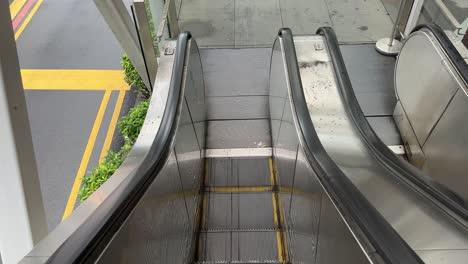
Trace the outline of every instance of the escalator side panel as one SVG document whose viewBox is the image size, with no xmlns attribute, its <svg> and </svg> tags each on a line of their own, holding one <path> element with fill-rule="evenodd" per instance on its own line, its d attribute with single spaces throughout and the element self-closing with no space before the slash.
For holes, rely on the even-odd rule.
<svg viewBox="0 0 468 264">
<path fill-rule="evenodd" d="M 289 261 L 293 263 L 342 263 L 339 261 L 344 259 L 346 263 L 367 263 L 366 257 L 334 207 L 320 185 L 313 170 L 308 163 L 300 146 L 301 142 L 297 132 L 291 104 L 291 99 L 288 91 L 287 72 L 282 52 L 281 40 L 277 40 L 273 49 L 270 71 L 270 108 L 273 152 L 282 206 L 282 213 L 286 230 Z"/>
<path fill-rule="evenodd" d="M 184 263 L 184 259 L 186 252 L 187 242 L 187 238 L 190 234 L 188 229 L 190 223 L 185 202 L 184 195 L 177 166 L 177 161 L 173 150 L 165 166 L 126 222 L 122 226 L 117 234 L 100 257 L 98 263 L 119 263 L 123 262 L 142 263 Z M 164 185 L 166 188 L 159 187 Z"/>
<path fill-rule="evenodd" d="M 304 37 L 295 38 L 296 49 L 299 65 L 309 65 L 300 69 L 302 84 L 311 120 L 322 145 L 327 154 L 338 167 L 340 171 L 354 186 L 377 213 L 373 218 L 379 221 L 384 230 L 375 225 L 376 221 L 366 223 L 373 231 L 382 234 L 372 239 L 377 241 L 382 239 L 384 234 L 390 238 L 375 244 L 377 250 L 385 254 L 384 258 L 397 260 L 402 258 L 421 263 L 421 252 L 456 249 L 467 251 L 468 232 L 429 198 L 399 177 L 397 171 L 386 164 L 376 153 L 372 148 L 368 138 L 372 134 L 364 129 L 373 132 L 368 124 L 356 100 L 341 56 L 336 38 L 330 28 L 324 28 L 317 31 L 323 35 L 323 40 Z M 371 220 L 363 217 L 363 221 Z M 357 116 L 363 116 L 358 121 Z"/>
<path fill-rule="evenodd" d="M 200 194 L 201 183 L 204 170 L 203 151 L 204 125 L 205 112 L 204 107 L 204 89 L 203 82 L 198 75 L 202 73 L 195 41 L 190 41 L 186 58 L 184 76 L 182 84 L 185 91 L 190 91 L 185 93 L 179 110 L 180 112 L 175 136 L 172 143 L 171 153 L 162 170 L 158 172 L 157 176 L 130 215 L 122 225 L 99 259 L 98 263 L 192 263 L 195 249 L 201 198 Z M 197 130 L 195 124 L 202 124 L 201 129 Z"/>
</svg>

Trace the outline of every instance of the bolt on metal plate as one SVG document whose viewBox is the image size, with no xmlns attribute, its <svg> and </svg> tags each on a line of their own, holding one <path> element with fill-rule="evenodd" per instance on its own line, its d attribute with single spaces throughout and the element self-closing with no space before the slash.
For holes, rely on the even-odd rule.
<svg viewBox="0 0 468 264">
<path fill-rule="evenodd" d="M 173 55 L 175 50 L 174 48 L 165 48 L 164 51 L 164 55 Z"/>
</svg>

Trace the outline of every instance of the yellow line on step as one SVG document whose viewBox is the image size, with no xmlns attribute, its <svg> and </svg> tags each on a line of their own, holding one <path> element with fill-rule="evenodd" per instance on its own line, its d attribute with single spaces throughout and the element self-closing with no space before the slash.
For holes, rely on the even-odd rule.
<svg viewBox="0 0 468 264">
<path fill-rule="evenodd" d="M 278 259 L 282 264 L 284 259 L 283 257 L 282 248 L 282 242 L 279 222 L 279 218 L 277 212 L 278 208 L 277 201 L 277 196 L 274 191 L 273 193 L 272 191 L 272 202 L 274 226 L 276 230 L 276 237 L 277 247 Z M 272 189 L 275 184 L 274 172 L 273 167 L 273 163 L 272 158 L 269 158 L 269 166 L 270 182 L 272 187 Z"/>
<path fill-rule="evenodd" d="M 62 217 L 62 221 L 64 220 L 73 212 L 78 195 L 79 190 L 81 186 L 82 181 L 85 176 L 86 171 L 96 140 L 104 115 L 108 103 L 110 98 L 111 91 L 109 90 L 105 92 L 94 123 L 85 148 L 79 168 L 75 177 L 75 179 Z"/>
<path fill-rule="evenodd" d="M 275 185 L 274 172 L 273 167 L 273 163 L 272 158 L 269 158 L 269 169 L 270 179 L 270 183 L 273 187 Z"/>
<path fill-rule="evenodd" d="M 268 192 L 273 190 L 273 186 L 243 186 L 239 187 L 223 186 L 216 186 L 214 187 L 206 187 L 205 190 L 207 192 L 228 193 L 232 193 L 251 192 Z"/>
</svg>

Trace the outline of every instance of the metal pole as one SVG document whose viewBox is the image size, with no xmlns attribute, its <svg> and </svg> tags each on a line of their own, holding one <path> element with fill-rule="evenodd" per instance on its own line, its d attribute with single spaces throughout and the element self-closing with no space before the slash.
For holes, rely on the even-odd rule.
<svg viewBox="0 0 468 264">
<path fill-rule="evenodd" d="M 395 39 L 402 13 L 406 3 L 406 0 L 401 0 L 398 12 L 391 34 L 389 38 L 384 38 L 377 41 L 376 46 L 377 51 L 382 54 L 385 55 L 393 56 L 398 54 L 401 49 L 402 45 L 403 44 L 399 41 Z"/>
<path fill-rule="evenodd" d="M 155 48 L 153 44 L 153 37 L 151 34 L 149 27 L 149 22 L 146 11 L 145 0 L 134 0 L 132 9 L 136 19 L 136 23 L 138 27 L 138 33 L 141 44 L 144 59 L 147 69 L 151 84 L 154 85 L 155 78 L 157 73 L 158 66 L 155 52 Z M 151 91 L 153 87 L 149 87 Z"/>
<path fill-rule="evenodd" d="M 0 222 L 0 242 L 1 262 L 6 264 L 18 262 L 30 251 L 37 242 L 47 235 L 47 227 L 40 186 L 25 100 L 16 48 L 9 10 L 8 1 L 0 1 L 0 34 L 1 38 L 0 59 L 0 161 L 2 173 L 2 182 L 0 186 L 0 209 L 1 213 Z"/>
<path fill-rule="evenodd" d="M 101 13 L 123 49 L 126 53 L 144 82 L 149 89 L 151 88 L 151 83 L 146 70 L 143 56 L 141 52 L 135 25 L 122 0 L 93 0 Z"/>
</svg>

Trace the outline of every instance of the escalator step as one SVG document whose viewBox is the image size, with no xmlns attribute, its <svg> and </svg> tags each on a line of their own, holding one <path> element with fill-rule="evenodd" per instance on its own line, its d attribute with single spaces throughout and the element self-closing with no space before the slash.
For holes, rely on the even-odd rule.
<svg viewBox="0 0 468 264">
<path fill-rule="evenodd" d="M 224 263 L 274 263 L 278 262 L 278 246 L 276 236 L 276 232 L 272 231 L 258 231 L 254 232 L 216 232 L 200 233 L 200 247 L 201 259 L 208 262 L 213 261 L 221 263 L 224 261 Z"/>
</svg>

